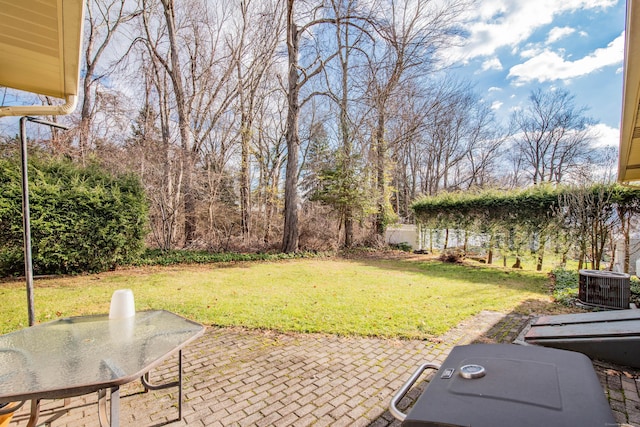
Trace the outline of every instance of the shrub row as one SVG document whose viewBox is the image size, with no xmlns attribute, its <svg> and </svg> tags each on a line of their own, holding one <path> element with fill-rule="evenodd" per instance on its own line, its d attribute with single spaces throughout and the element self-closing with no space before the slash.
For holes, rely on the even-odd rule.
<svg viewBox="0 0 640 427">
<path fill-rule="evenodd" d="M 29 164 L 29 178 L 33 267 L 35 275 L 100 271 L 110 269 L 137 259 L 143 249 L 146 230 L 147 206 L 142 186 L 138 178 L 132 175 L 114 176 L 96 166 L 80 167 L 70 162 L 35 158 Z M 21 177 L 19 160 L 15 158 L 0 159 L 0 276 L 20 275 L 24 273 Z"/>
<path fill-rule="evenodd" d="M 225 262 L 268 261 L 299 258 L 310 258 L 327 256 L 330 254 L 315 252 L 281 253 L 217 253 L 204 251 L 184 250 L 172 250 L 166 251 L 155 249 L 147 249 L 140 257 L 130 264 L 139 266 L 152 265 L 163 266 L 181 264 L 201 264 Z"/>
</svg>

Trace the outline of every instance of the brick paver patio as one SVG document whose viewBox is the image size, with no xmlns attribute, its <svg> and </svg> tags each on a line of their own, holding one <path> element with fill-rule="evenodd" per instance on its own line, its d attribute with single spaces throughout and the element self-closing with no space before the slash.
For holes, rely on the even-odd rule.
<svg viewBox="0 0 640 427">
<path fill-rule="evenodd" d="M 191 425 L 197 426 L 399 426 L 387 410 L 390 398 L 416 368 L 426 361 L 442 362 L 453 346 L 477 342 L 512 342 L 526 323 L 528 317 L 512 313 L 507 315 L 485 311 L 461 324 L 436 340 L 429 341 L 339 337 L 319 334 L 288 334 L 232 328 L 209 327 L 201 339 L 184 350 L 184 388 L 183 421 L 177 421 L 177 389 L 143 392 L 139 382 L 121 387 L 121 426 Z M 596 364 L 597 371 L 618 422 L 640 426 L 640 398 L 637 373 L 614 366 Z M 72 398 L 69 405 L 62 407 L 62 401 L 43 401 L 41 422 L 50 417 L 55 417 L 50 426 L 98 426 L 96 395 Z M 176 361 L 170 360 L 152 373 L 152 380 L 159 382 L 170 379 L 175 375 Z M 409 393 L 402 403 L 407 407 L 422 392 L 424 382 Z M 27 415 L 24 407 L 13 419 L 11 426 L 26 424 Z"/>
</svg>

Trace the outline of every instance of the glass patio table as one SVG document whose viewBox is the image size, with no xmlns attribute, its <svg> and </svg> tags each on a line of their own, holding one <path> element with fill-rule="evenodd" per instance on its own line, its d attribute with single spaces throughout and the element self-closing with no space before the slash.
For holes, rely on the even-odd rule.
<svg viewBox="0 0 640 427">
<path fill-rule="evenodd" d="M 178 419 L 182 419 L 182 348 L 204 333 L 204 326 L 163 310 L 137 312 L 135 316 L 124 319 L 109 319 L 107 315 L 99 315 L 63 318 L 0 336 L 0 404 L 8 402 L 23 402 L 20 406 L 11 408 L 15 412 L 26 400 L 31 400 L 31 413 L 28 426 L 37 425 L 40 400 L 72 397 L 98 392 L 98 408 L 100 425 L 119 426 L 119 386 L 140 378 L 146 391 L 178 386 Z M 178 380 L 158 385 L 149 382 L 149 371 L 177 352 L 178 354 Z M 107 418 L 106 391 L 110 390 L 110 416 Z"/>
</svg>

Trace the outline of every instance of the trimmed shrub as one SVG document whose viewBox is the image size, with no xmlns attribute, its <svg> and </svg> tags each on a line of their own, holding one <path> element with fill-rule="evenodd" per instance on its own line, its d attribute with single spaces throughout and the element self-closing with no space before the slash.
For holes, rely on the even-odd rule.
<svg viewBox="0 0 640 427">
<path fill-rule="evenodd" d="M 579 275 L 578 271 L 567 270 L 561 267 L 553 269 L 550 275 L 553 283 L 553 298 L 558 302 L 564 305 L 570 305 L 577 301 L 579 284 Z"/>
<path fill-rule="evenodd" d="M 29 165 L 29 176 L 32 247 L 34 275 L 104 271 L 135 260 L 143 250 L 146 230 L 147 206 L 142 185 L 137 177 L 132 175 L 114 176 L 94 165 L 84 168 L 67 161 L 33 159 Z M 0 164 L 0 247 L 0 276 L 19 275 L 24 272 L 20 166 L 16 159 L 1 159 Z"/>
<path fill-rule="evenodd" d="M 630 281 L 630 301 L 638 306 L 640 306 L 640 280 L 635 276 L 631 276 Z"/>
</svg>

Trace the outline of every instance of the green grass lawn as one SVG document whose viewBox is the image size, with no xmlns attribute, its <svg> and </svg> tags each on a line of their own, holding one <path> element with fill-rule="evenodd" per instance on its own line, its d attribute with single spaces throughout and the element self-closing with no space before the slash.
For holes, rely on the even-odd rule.
<svg viewBox="0 0 640 427">
<path fill-rule="evenodd" d="M 135 269 L 93 275 L 37 280 L 35 284 L 35 309 L 38 323 L 61 317 L 108 312 L 111 294 L 115 289 L 130 288 L 134 293 L 137 310 L 166 309 L 208 325 L 232 325 L 288 331 L 329 333 L 408 338 L 427 338 L 441 334 L 465 319 L 483 310 L 510 311 L 533 304 L 549 304 L 546 274 L 527 271 L 513 271 L 490 267 L 446 264 L 417 257 L 401 260 L 306 259 L 283 261 Z M 26 326 L 26 294 L 23 281 L 0 282 L 0 300 L 3 306 L 0 312 L 0 332 L 5 333 Z"/>
</svg>

